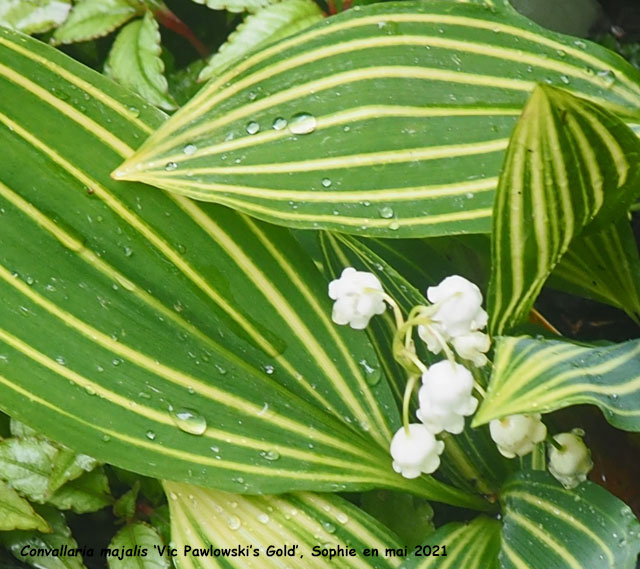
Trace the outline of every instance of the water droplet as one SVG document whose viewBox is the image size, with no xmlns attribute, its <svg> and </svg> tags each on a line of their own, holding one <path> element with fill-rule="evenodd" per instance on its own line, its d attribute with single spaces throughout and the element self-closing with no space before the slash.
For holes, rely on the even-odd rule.
<svg viewBox="0 0 640 569">
<path fill-rule="evenodd" d="M 280 454 L 278 451 L 274 450 L 269 450 L 267 451 L 262 451 L 260 452 L 260 456 L 269 461 L 275 461 L 279 459 L 280 458 Z"/>
<path fill-rule="evenodd" d="M 140 114 L 140 110 L 136 107 L 132 106 L 128 108 L 130 114 L 133 118 L 137 118 Z"/>
<path fill-rule="evenodd" d="M 192 155 L 197 151 L 197 147 L 193 144 L 186 144 L 183 149 L 183 153 L 187 155 Z"/>
<path fill-rule="evenodd" d="M 251 135 L 258 133 L 260 129 L 260 125 L 255 121 L 250 121 L 246 126 L 246 132 Z"/>
<path fill-rule="evenodd" d="M 272 365 L 269 364 L 264 366 L 265 371 L 268 375 L 272 375 L 274 372 L 275 367 Z"/>
<path fill-rule="evenodd" d="M 172 411 L 171 414 L 172 419 L 177 426 L 184 432 L 194 435 L 201 435 L 207 430 L 207 423 L 205 418 L 197 412 L 190 409 L 181 409 L 176 411 Z"/>
<path fill-rule="evenodd" d="M 95 395 L 96 393 L 96 391 L 90 385 L 86 385 L 85 388 L 86 393 L 90 395 Z"/>
<path fill-rule="evenodd" d="M 348 516 L 345 514 L 341 512 L 336 517 L 337 521 L 342 524 L 346 524 L 349 520 Z"/>
<path fill-rule="evenodd" d="M 258 515 L 257 518 L 260 523 L 265 524 L 269 523 L 270 519 L 269 515 L 265 513 L 262 513 Z"/>
<path fill-rule="evenodd" d="M 336 529 L 335 525 L 327 521 L 323 522 L 322 521 L 322 525 L 325 530 L 326 531 L 331 534 L 335 533 Z"/>
<path fill-rule="evenodd" d="M 291 121 L 289 124 L 289 130 L 294 134 L 311 134 L 316 128 L 317 122 L 314 116 L 306 112 L 302 112 L 293 116 Z"/>
<path fill-rule="evenodd" d="M 117 274 L 116 277 L 116 281 L 125 289 L 129 291 L 135 291 L 136 289 L 136 285 L 121 274 Z"/>
<path fill-rule="evenodd" d="M 578 39 L 573 42 L 575 46 L 580 48 L 581 49 L 586 49 L 587 47 L 587 46 L 586 42 L 583 41 Z"/>
<path fill-rule="evenodd" d="M 615 82 L 616 78 L 615 73 L 610 69 L 606 69 L 608 70 L 603 70 L 596 73 L 606 87 L 611 87 Z"/>
<path fill-rule="evenodd" d="M 287 125 L 287 120 L 282 117 L 278 117 L 273 121 L 272 128 L 275 130 L 280 130 L 284 129 Z"/>
<path fill-rule="evenodd" d="M 394 221 L 395 222 L 391 222 L 388 226 L 389 229 L 393 231 L 398 230 L 400 226 L 398 222 Z"/>
<path fill-rule="evenodd" d="M 151 430 L 148 430 L 145 434 L 146 437 L 150 440 L 155 440 L 156 436 L 155 432 Z"/>
<path fill-rule="evenodd" d="M 125 246 L 124 251 L 126 257 L 131 257 L 133 253 L 132 249 L 130 247 L 126 247 Z"/>
<path fill-rule="evenodd" d="M 241 519 L 236 516 L 229 516 L 227 519 L 227 526 L 232 530 L 236 530 L 240 528 L 241 526 Z"/>
<path fill-rule="evenodd" d="M 322 179 L 322 183 L 321 181 L 323 187 L 328 188 L 332 185 L 332 183 L 331 179 L 325 177 L 325 178 Z"/>
<path fill-rule="evenodd" d="M 570 84 L 570 80 L 568 76 L 564 75 L 560 75 L 560 79 L 562 83 L 567 85 Z"/>
<path fill-rule="evenodd" d="M 55 360 L 58 364 L 62 366 L 66 366 L 66 361 L 64 357 L 60 356 L 56 356 Z"/>
<path fill-rule="evenodd" d="M 165 170 L 168 171 L 172 171 L 177 169 L 178 168 L 178 164 L 176 162 L 170 161 L 172 162 L 168 162 L 165 166 Z"/>
<path fill-rule="evenodd" d="M 394 211 L 391 207 L 387 206 L 386 206 L 379 208 L 379 213 L 381 217 L 385 219 L 389 219 L 393 217 L 394 213 Z"/>
<path fill-rule="evenodd" d="M 109 442 L 111 439 L 110 435 L 106 434 L 103 434 L 101 438 L 103 442 Z"/>
<path fill-rule="evenodd" d="M 566 53 L 565 51 L 561 49 L 557 49 L 556 52 L 558 56 L 562 58 L 566 57 Z"/>
</svg>

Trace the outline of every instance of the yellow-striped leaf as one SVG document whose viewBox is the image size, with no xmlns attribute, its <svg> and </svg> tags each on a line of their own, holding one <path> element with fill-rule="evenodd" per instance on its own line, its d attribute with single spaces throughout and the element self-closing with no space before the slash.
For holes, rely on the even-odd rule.
<svg viewBox="0 0 640 569">
<path fill-rule="evenodd" d="M 454 436 L 444 433 L 445 448 L 439 473 L 457 487 L 488 496 L 496 494 L 514 465 L 499 453 L 487 429 L 472 429 L 468 426 L 461 434 Z M 414 306 L 426 303 L 426 298 L 391 265 L 367 246 L 371 240 L 361 240 L 347 235 L 323 233 L 321 243 L 327 268 L 332 278 L 336 278 L 346 266 L 350 266 L 373 273 L 380 279 L 384 288 L 396 301 L 406 316 Z M 395 322 L 390 312 L 372 319 L 367 329 L 370 340 L 376 350 L 400 408 L 407 381 L 407 373 L 394 359 L 392 348 L 393 335 L 396 329 Z M 437 284 L 446 274 L 451 274 L 444 259 L 439 260 L 432 257 L 430 266 L 422 272 L 421 288 L 425 291 L 428 286 Z M 421 361 L 430 364 L 442 359 L 441 355 L 435 356 L 429 352 L 421 341 L 416 337 L 416 349 Z M 410 408 L 412 413 L 416 411 L 415 399 Z M 383 249 L 384 243 L 378 242 L 378 247 Z M 438 260 L 444 266 L 438 267 Z M 436 279 L 429 278 L 436 275 Z"/>
<path fill-rule="evenodd" d="M 624 214 L 640 189 L 640 143 L 635 135 L 623 122 L 601 107 L 549 86 L 538 86 L 534 92 L 513 132 L 496 194 L 491 248 L 492 272 L 488 297 L 489 329 L 494 336 L 509 330 L 526 319 L 540 290 L 574 238 L 582 234 L 588 225 L 602 227 Z"/>
<path fill-rule="evenodd" d="M 162 122 L 163 115 L 98 74 L 79 65 L 49 46 L 8 31 L 0 31 L 0 152 L 6 164 L 0 172 L 0 196 L 2 211 L 0 265 L 0 407 L 55 439 L 106 462 L 156 477 L 184 480 L 238 492 L 279 492 L 297 489 L 339 490 L 381 486 L 409 488 L 426 496 L 483 508 L 485 503 L 427 477 L 412 485 L 391 470 L 388 442 L 399 421 L 392 395 L 365 335 L 332 324 L 325 282 L 287 230 L 259 223 L 220 206 L 202 205 L 139 185 L 112 181 L 107 174 Z"/>
<path fill-rule="evenodd" d="M 558 340 L 537 339 L 526 337 L 502 337 L 497 339 L 493 370 L 486 397 L 475 416 L 474 425 L 484 424 L 493 419 L 517 413 L 548 412 L 578 404 L 591 404 L 599 406 L 606 418 L 613 426 L 630 431 L 640 431 L 640 341 L 634 340 L 614 345 L 591 347 Z"/>
<path fill-rule="evenodd" d="M 172 541 L 178 550 L 174 559 L 178 569 L 244 569 L 248 567 L 263 569 L 278 569 L 284 566 L 324 569 L 391 569 L 400 566 L 403 556 L 385 555 L 385 551 L 403 549 L 397 537 L 372 518 L 342 498 L 329 494 L 297 493 L 278 496 L 238 496 L 178 483 L 164 483 L 171 511 Z M 340 548 L 354 551 L 354 555 L 327 556 L 313 555 L 315 547 L 327 550 Z M 377 549 L 379 555 L 366 557 L 363 551 L 367 549 Z"/>
<path fill-rule="evenodd" d="M 489 232 L 494 191 L 511 131 L 537 81 L 563 87 L 629 118 L 640 116 L 640 74 L 617 56 L 596 45 L 546 31 L 511 10 L 447 1 L 381 3 L 348 11 L 249 56 L 209 83 L 113 174 L 120 179 L 139 180 L 193 198 L 225 204 L 263 219 L 295 227 L 336 229 L 343 232 L 392 237 L 410 237 L 468 232 Z"/>
<path fill-rule="evenodd" d="M 501 498 L 503 505 L 503 525 L 500 556 L 500 568 L 508 569 L 635 569 L 640 548 L 640 524 L 629 507 L 602 487 L 587 481 L 574 490 L 566 490 L 546 472 L 519 472 L 504 488 Z"/>
<path fill-rule="evenodd" d="M 468 524 L 457 523 L 450 523 L 440 528 L 435 532 L 420 546 L 413 549 L 413 554 L 402 565 L 400 569 L 502 569 L 498 562 L 498 556 L 500 549 L 500 524 L 497 520 L 480 516 Z"/>
</svg>

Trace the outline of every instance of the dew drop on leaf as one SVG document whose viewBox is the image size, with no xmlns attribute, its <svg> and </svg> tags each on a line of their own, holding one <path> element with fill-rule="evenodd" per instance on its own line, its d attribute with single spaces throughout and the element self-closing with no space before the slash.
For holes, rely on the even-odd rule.
<svg viewBox="0 0 640 569">
<path fill-rule="evenodd" d="M 316 118 L 312 115 L 303 111 L 293 116 L 291 121 L 289 124 L 289 130 L 294 134 L 310 134 L 316 129 L 317 123 Z"/>
<path fill-rule="evenodd" d="M 281 130 L 287 127 L 287 120 L 282 117 L 278 117 L 273 121 L 272 128 L 275 130 Z"/>
<path fill-rule="evenodd" d="M 259 124 L 255 121 L 250 121 L 246 126 L 246 132 L 251 135 L 255 134 L 259 132 L 260 128 Z"/>
<path fill-rule="evenodd" d="M 168 162 L 165 166 L 165 170 L 168 171 L 173 171 L 177 169 L 178 165 L 177 163 L 172 161 L 173 162 Z"/>
<path fill-rule="evenodd" d="M 197 412 L 190 409 L 178 409 L 180 410 L 171 411 L 171 416 L 174 423 L 183 431 L 190 434 L 198 436 L 203 434 L 207 428 L 207 423 L 205 418 Z"/>
</svg>

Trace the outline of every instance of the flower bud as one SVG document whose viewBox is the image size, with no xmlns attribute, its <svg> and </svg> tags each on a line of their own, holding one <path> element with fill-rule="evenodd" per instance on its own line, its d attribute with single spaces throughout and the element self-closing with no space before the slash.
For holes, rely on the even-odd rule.
<svg viewBox="0 0 640 569">
<path fill-rule="evenodd" d="M 565 488 L 570 489 L 577 486 L 586 479 L 588 474 L 593 467 L 590 451 L 579 434 L 579 430 L 575 430 L 570 433 L 562 433 L 552 437 L 563 447 L 561 451 L 550 444 L 549 449 L 549 459 L 548 468 L 551 473 Z"/>
</svg>

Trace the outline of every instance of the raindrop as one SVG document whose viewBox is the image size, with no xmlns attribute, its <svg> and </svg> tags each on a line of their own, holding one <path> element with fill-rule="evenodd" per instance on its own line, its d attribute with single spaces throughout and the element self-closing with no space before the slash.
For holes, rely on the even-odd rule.
<svg viewBox="0 0 640 569">
<path fill-rule="evenodd" d="M 177 169 L 178 165 L 177 163 L 172 161 L 173 162 L 168 162 L 165 166 L 165 170 L 168 171 L 172 171 L 176 169 Z"/>
<path fill-rule="evenodd" d="M 284 129 L 287 125 L 287 120 L 282 117 L 278 117 L 273 121 L 272 128 L 275 130 L 280 130 Z"/>
<path fill-rule="evenodd" d="M 335 533 L 336 529 L 336 527 L 331 523 L 327 521 L 323 522 L 322 521 L 322 525 L 325 530 L 326 531 L 331 534 Z"/>
<path fill-rule="evenodd" d="M 564 75 L 560 75 L 560 78 L 561 82 L 567 85 L 570 83 L 570 80 L 568 76 Z"/>
<path fill-rule="evenodd" d="M 558 56 L 563 58 L 566 57 L 566 53 L 565 51 L 561 49 L 557 49 L 556 52 Z"/>
<path fill-rule="evenodd" d="M 132 249 L 130 247 L 126 247 L 125 246 L 124 251 L 126 257 L 131 257 L 133 253 Z"/>
<path fill-rule="evenodd" d="M 214 366 L 221 375 L 225 375 L 227 372 L 227 370 L 219 364 L 215 362 Z"/>
<path fill-rule="evenodd" d="M 325 178 L 322 179 L 322 183 L 321 181 L 323 187 L 328 188 L 332 185 L 332 183 L 331 179 L 325 177 Z"/>
<path fill-rule="evenodd" d="M 337 521 L 342 524 L 346 524 L 349 520 L 348 516 L 347 515 L 343 513 L 339 513 L 336 517 Z"/>
<path fill-rule="evenodd" d="M 156 436 L 155 432 L 151 430 L 148 430 L 145 434 L 146 437 L 150 440 L 155 440 Z"/>
<path fill-rule="evenodd" d="M 236 516 L 229 516 L 227 519 L 227 524 L 230 530 L 236 530 L 240 528 L 241 526 L 241 519 Z"/>
<path fill-rule="evenodd" d="M 602 81 L 606 87 L 611 87 L 614 83 L 616 79 L 615 73 L 610 69 L 602 70 L 597 73 L 598 76 Z"/>
<path fill-rule="evenodd" d="M 55 360 L 58 364 L 62 366 L 66 366 L 66 362 L 65 358 L 61 356 L 57 356 L 55 359 Z"/>
<path fill-rule="evenodd" d="M 380 216 L 385 219 L 389 219 L 393 217 L 394 213 L 394 211 L 391 207 L 387 206 L 385 206 L 381 208 L 380 207 L 379 212 Z"/>
<path fill-rule="evenodd" d="M 110 435 L 106 434 L 103 434 L 101 438 L 103 442 L 109 442 L 111 439 Z"/>
<path fill-rule="evenodd" d="M 317 122 L 314 116 L 306 112 L 302 112 L 293 116 L 291 121 L 289 124 L 289 130 L 294 134 L 311 134 L 316 128 Z"/>
<path fill-rule="evenodd" d="M 250 121 L 246 126 L 246 132 L 251 135 L 255 134 L 259 132 L 260 128 L 259 124 L 255 121 Z"/>
<path fill-rule="evenodd" d="M 264 366 L 265 371 L 268 375 L 272 375 L 274 372 L 275 367 L 272 365 L 269 364 Z"/>
<path fill-rule="evenodd" d="M 197 147 L 193 144 L 186 144 L 183 149 L 183 153 L 187 155 L 192 155 L 197 151 Z"/>
<path fill-rule="evenodd" d="M 86 385 L 85 388 L 86 393 L 89 395 L 95 395 L 96 393 L 96 392 L 90 385 Z"/>
<path fill-rule="evenodd" d="M 181 409 L 176 411 L 172 411 L 171 414 L 172 419 L 177 426 L 184 432 L 194 435 L 201 435 L 207 430 L 207 423 L 205 418 L 197 412 L 190 409 Z"/>
<path fill-rule="evenodd" d="M 116 277 L 116 281 L 125 289 L 131 292 L 136 290 L 136 287 L 134 283 L 133 283 L 122 275 L 117 273 Z"/>
<path fill-rule="evenodd" d="M 274 450 L 269 450 L 267 451 L 261 451 L 260 454 L 265 460 L 271 461 L 275 461 L 279 459 L 280 458 L 280 454 L 278 451 Z"/>
<path fill-rule="evenodd" d="M 265 524 L 269 523 L 270 519 L 269 515 L 265 513 L 260 513 L 257 518 L 260 523 Z"/>
<path fill-rule="evenodd" d="M 388 226 L 389 229 L 393 231 L 398 230 L 400 225 L 399 224 L 398 222 L 394 221 L 395 222 L 391 222 Z"/>
</svg>

